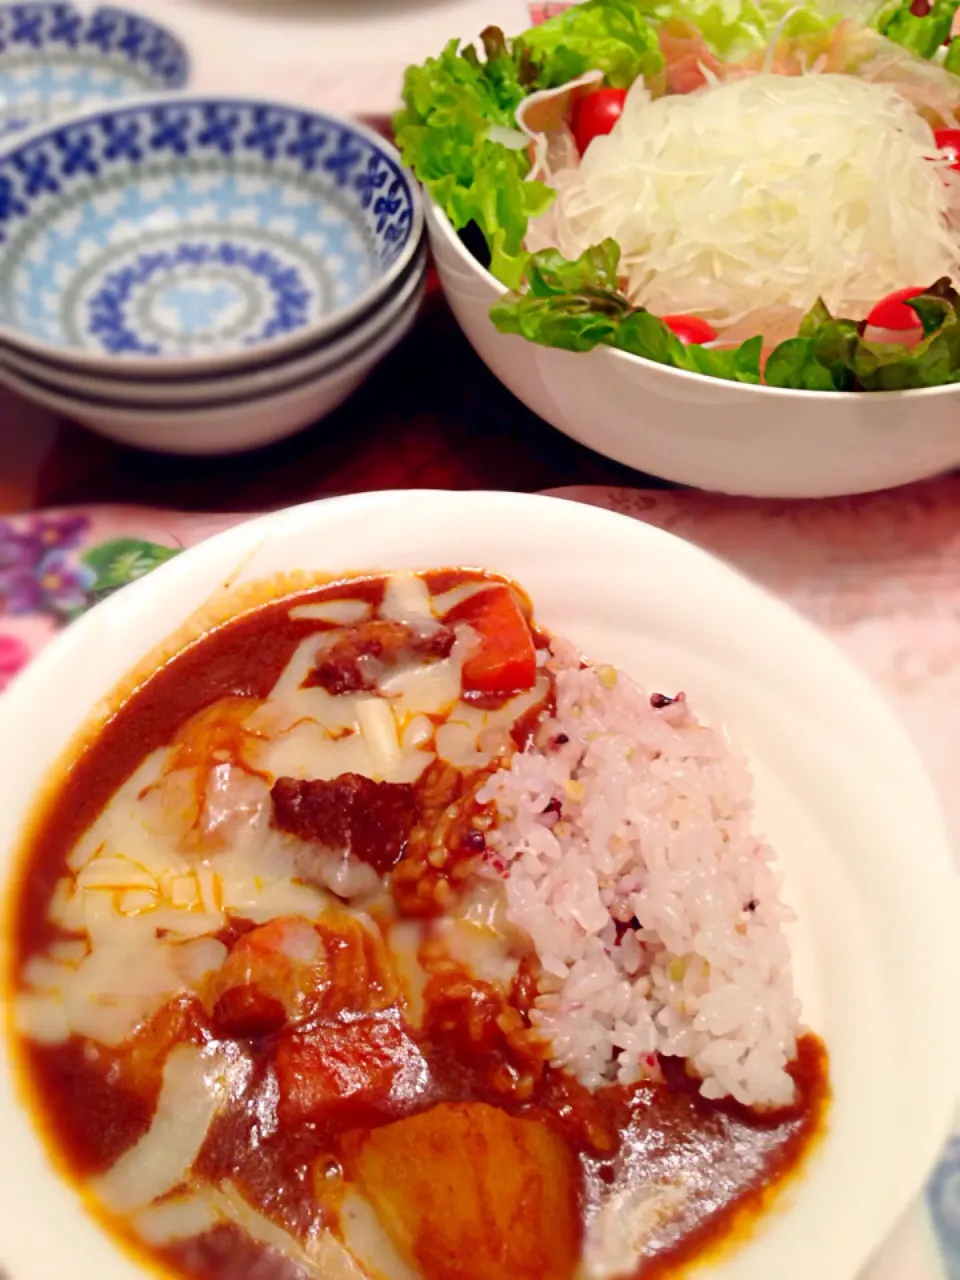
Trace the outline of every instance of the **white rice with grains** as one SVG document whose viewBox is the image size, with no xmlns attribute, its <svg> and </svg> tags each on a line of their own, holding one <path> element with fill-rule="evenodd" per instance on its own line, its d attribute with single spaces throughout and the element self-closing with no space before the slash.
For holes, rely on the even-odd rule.
<svg viewBox="0 0 960 1280">
<path fill-rule="evenodd" d="M 553 642 L 557 713 L 539 732 L 536 746 L 514 756 L 510 767 L 493 775 L 479 798 L 497 804 L 499 826 L 491 841 L 491 866 L 505 876 L 508 918 L 530 936 L 544 970 L 532 1019 L 551 1044 L 552 1060 L 592 1088 L 616 1081 L 625 1084 L 660 1075 L 657 1054 L 685 1058 L 708 1098 L 730 1096 L 750 1106 L 778 1107 L 791 1103 L 795 1086 L 786 1068 L 795 1055 L 801 1008 L 793 993 L 790 949 L 782 926 L 794 917 L 780 899 L 781 882 L 770 848 L 753 833 L 752 781 L 747 765 L 721 732 L 698 723 L 683 699 L 652 698 L 612 668 L 582 668 L 568 645 Z"/>
</svg>

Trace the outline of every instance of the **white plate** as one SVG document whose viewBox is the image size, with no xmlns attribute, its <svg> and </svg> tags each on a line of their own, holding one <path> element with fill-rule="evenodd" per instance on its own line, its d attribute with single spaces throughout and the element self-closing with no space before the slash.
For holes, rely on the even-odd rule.
<svg viewBox="0 0 960 1280">
<path fill-rule="evenodd" d="M 597 657 L 623 666 L 650 687 L 687 691 L 695 711 L 725 720 L 754 763 L 762 822 L 781 856 L 801 919 L 796 938 L 799 978 L 810 1021 L 829 1043 L 835 1096 L 827 1133 L 806 1170 L 747 1246 L 697 1273 L 718 1280 L 850 1280 L 922 1185 L 950 1123 L 960 1064 L 958 890 L 948 840 L 934 793 L 912 745 L 866 679 L 826 640 L 785 607 L 705 553 L 650 526 L 601 510 L 552 499 L 508 494 L 407 492 L 343 498 L 276 513 L 230 530 L 176 559 L 82 618 L 40 655 L 0 704 L 0 856 L 6 860 L 51 761 L 121 676 L 221 587 L 299 568 L 331 570 L 480 564 L 513 575 L 531 591 L 541 621 Z M 0 1054 L 0 1263 L 14 1280 L 48 1280 L 68 1267 L 71 1280 L 134 1280 L 138 1269 L 84 1213 L 73 1191 L 54 1174 L 28 1114 L 18 1107 L 5 1044 Z"/>
</svg>

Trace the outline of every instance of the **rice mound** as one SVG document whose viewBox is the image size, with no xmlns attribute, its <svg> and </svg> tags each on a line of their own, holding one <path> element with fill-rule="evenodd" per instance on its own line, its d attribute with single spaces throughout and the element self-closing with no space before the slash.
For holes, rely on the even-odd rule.
<svg viewBox="0 0 960 1280">
<path fill-rule="evenodd" d="M 707 1098 L 731 1096 L 747 1106 L 778 1107 L 792 1103 L 795 1084 L 786 1069 L 795 1053 L 801 1008 L 793 993 L 790 949 L 782 927 L 795 916 L 780 900 L 781 879 L 770 848 L 752 832 L 752 780 L 745 761 L 721 732 L 698 723 L 681 694 L 676 701 L 649 695 L 612 668 L 581 668 L 570 647 L 555 641 L 550 665 L 556 669 L 556 716 L 543 725 L 535 745 L 513 757 L 510 767 L 494 774 L 478 798 L 495 804 L 500 818 L 491 842 L 491 872 L 505 876 L 508 919 L 530 936 L 544 970 L 532 1021 L 550 1042 L 553 1063 L 574 1073 L 587 1088 L 659 1078 L 658 1054 L 686 1059 Z"/>
</svg>

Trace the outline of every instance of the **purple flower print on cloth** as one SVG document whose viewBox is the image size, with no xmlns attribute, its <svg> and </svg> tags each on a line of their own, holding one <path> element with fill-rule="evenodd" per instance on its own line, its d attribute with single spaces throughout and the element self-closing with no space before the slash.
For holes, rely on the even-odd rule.
<svg viewBox="0 0 960 1280">
<path fill-rule="evenodd" d="M 56 617 L 72 614 L 87 605 L 87 592 L 96 575 L 84 565 L 70 565 L 64 552 L 54 551 L 45 556 L 32 568 L 0 570 L 0 611 L 14 616 L 35 613 L 51 614 Z"/>
<path fill-rule="evenodd" d="M 92 519 L 80 514 L 35 516 L 21 521 L 0 521 L 0 615 L 45 617 L 60 625 L 66 624 L 107 596 L 177 555 L 180 549 L 134 537 L 116 537 L 88 545 Z"/>
<path fill-rule="evenodd" d="M 40 610 L 58 614 L 72 614 L 88 606 L 88 591 L 96 576 L 94 572 L 83 564 L 70 564 L 65 551 L 51 551 L 41 560 L 37 568 L 36 580 L 40 591 Z"/>
<path fill-rule="evenodd" d="M 78 547 L 89 526 L 89 518 L 78 515 L 39 517 L 32 518 L 25 529 L 16 529 L 8 522 L 0 520 L 0 573 L 9 570 L 35 567 L 50 552 L 72 549 Z"/>
<path fill-rule="evenodd" d="M 22 529 L 16 529 L 8 522 L 0 522 L 0 612 L 15 615 L 42 613 L 58 618 L 70 617 L 87 605 L 89 589 L 96 576 L 86 565 L 70 563 L 67 552 L 78 546 L 90 522 L 85 516 L 71 515 L 59 517 L 35 517 Z"/>
<path fill-rule="evenodd" d="M 26 664 L 30 657 L 30 649 L 20 638 L 7 634 L 0 633 L 0 692 L 4 689 L 15 674 Z"/>
</svg>

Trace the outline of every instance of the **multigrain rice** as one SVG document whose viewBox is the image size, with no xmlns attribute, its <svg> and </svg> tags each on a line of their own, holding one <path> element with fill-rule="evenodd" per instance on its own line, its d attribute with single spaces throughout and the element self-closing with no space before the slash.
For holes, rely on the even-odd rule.
<svg viewBox="0 0 960 1280">
<path fill-rule="evenodd" d="M 698 723 L 685 700 L 647 694 L 612 668 L 581 668 L 567 646 L 555 641 L 551 665 L 556 667 L 556 716 L 543 725 L 535 743 L 489 780 L 479 799 L 496 803 L 499 829 L 491 836 L 490 870 L 505 875 L 508 918 L 530 935 L 544 971 L 532 1020 L 551 1043 L 554 1064 L 572 1071 L 587 1087 L 659 1077 L 658 1054 L 686 1059 L 707 1098 L 731 1095 L 746 1105 L 775 1107 L 791 1103 L 795 1084 L 785 1068 L 795 1055 L 800 1009 L 793 993 L 789 946 L 782 928 L 794 915 L 780 900 L 781 880 L 770 849 L 753 831 L 752 780 L 746 763 L 720 731 Z"/>
</svg>

